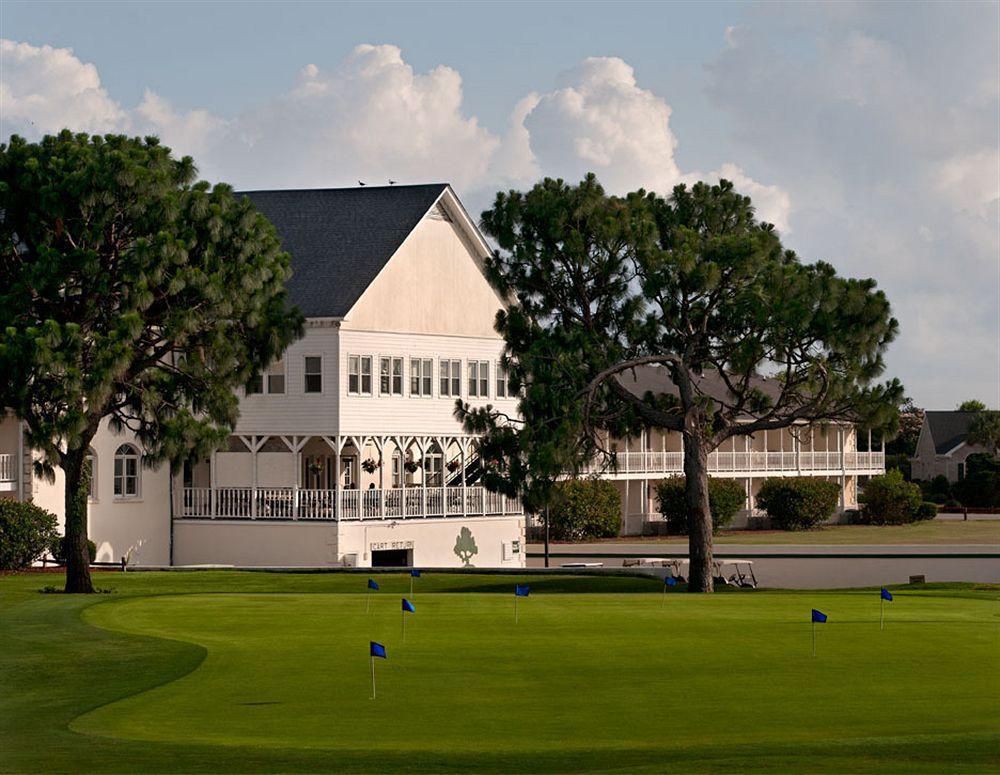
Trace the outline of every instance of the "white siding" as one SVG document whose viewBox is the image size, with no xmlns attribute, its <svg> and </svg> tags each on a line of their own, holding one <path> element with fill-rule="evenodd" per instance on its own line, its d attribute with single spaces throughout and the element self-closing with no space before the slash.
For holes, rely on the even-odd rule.
<svg viewBox="0 0 1000 775">
<path fill-rule="evenodd" d="M 337 432 L 336 423 L 339 399 L 338 388 L 338 329 L 331 325 L 308 325 L 303 337 L 288 348 L 283 356 L 286 370 L 285 393 L 276 395 L 253 395 L 241 397 L 240 416 L 236 430 L 237 434 L 331 434 Z M 305 356 L 322 356 L 322 393 L 304 393 Z"/>
</svg>

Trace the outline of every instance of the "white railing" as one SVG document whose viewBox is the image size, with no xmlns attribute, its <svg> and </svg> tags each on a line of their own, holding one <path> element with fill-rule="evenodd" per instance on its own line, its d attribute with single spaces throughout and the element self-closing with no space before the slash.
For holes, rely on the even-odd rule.
<svg viewBox="0 0 1000 775">
<path fill-rule="evenodd" d="M 15 456 L 11 454 L 0 454 L 0 482 L 14 482 L 16 478 Z"/>
<path fill-rule="evenodd" d="M 739 452 L 716 451 L 707 456 L 710 473 L 722 473 L 735 472 L 758 474 L 762 472 L 836 472 L 881 471 L 884 467 L 884 451 L 861 452 L 855 451 L 844 451 L 842 461 L 840 451 L 797 452 L 765 452 L 761 451 Z M 598 460 L 586 467 L 584 473 L 601 473 L 611 476 L 637 473 L 646 474 L 679 474 L 683 472 L 683 452 L 653 452 L 617 452 L 614 467 Z"/>
<path fill-rule="evenodd" d="M 365 520 L 520 515 L 522 511 L 519 500 L 494 493 L 478 487 L 438 487 L 398 489 L 336 490 L 295 489 L 290 487 L 272 488 L 183 488 L 180 517 L 235 519 L 344 520 Z"/>
</svg>

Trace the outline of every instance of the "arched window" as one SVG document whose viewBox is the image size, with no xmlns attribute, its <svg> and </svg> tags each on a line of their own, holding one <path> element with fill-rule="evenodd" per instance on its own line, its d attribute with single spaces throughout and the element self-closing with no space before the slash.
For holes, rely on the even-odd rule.
<svg viewBox="0 0 1000 775">
<path fill-rule="evenodd" d="M 139 496 L 139 472 L 140 456 L 138 450 L 130 444 L 123 444 L 116 451 L 114 461 L 114 494 L 116 498 L 133 498 Z"/>
<path fill-rule="evenodd" d="M 97 462 L 97 457 L 93 448 L 88 448 L 85 458 L 85 465 L 88 466 L 90 478 L 89 485 L 89 498 L 92 500 L 97 500 L 98 487 L 97 486 L 98 477 Z"/>
</svg>

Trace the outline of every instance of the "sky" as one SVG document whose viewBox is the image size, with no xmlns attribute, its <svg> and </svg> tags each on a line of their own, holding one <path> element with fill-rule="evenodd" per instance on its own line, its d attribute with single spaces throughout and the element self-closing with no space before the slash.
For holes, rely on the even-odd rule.
<svg viewBox="0 0 1000 775">
<path fill-rule="evenodd" d="M 996 407 L 1000 400 L 1000 3 L 480 3 L 58 2 L 2 0 L 0 8 L 0 133 L 36 138 L 59 129 L 158 135 L 178 153 L 193 155 L 203 177 L 245 189 L 450 181 L 472 214 L 482 212 L 498 189 L 526 188 L 544 175 L 575 180 L 592 170 L 610 192 L 621 193 L 641 187 L 667 193 L 677 183 L 730 178 L 805 262 L 826 260 L 847 276 L 875 278 L 888 295 L 902 331 L 887 353 L 887 376 L 900 378 L 919 407 L 945 410 L 972 396 Z"/>
</svg>

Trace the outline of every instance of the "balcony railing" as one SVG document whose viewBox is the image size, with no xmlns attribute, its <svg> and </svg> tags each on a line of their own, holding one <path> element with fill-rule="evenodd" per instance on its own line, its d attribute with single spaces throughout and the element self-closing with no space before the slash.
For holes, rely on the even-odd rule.
<svg viewBox="0 0 1000 775">
<path fill-rule="evenodd" d="M 880 471 L 884 469 L 884 451 L 861 452 L 855 451 L 844 451 L 842 460 L 840 451 L 798 452 L 730 452 L 716 451 L 708 456 L 709 473 L 737 473 L 757 474 L 761 472 L 827 472 L 833 475 L 842 471 L 853 472 Z M 683 452 L 645 452 L 619 452 L 616 456 L 616 466 L 605 465 L 602 461 L 596 461 L 586 468 L 584 473 L 602 473 L 609 476 L 632 474 L 679 474 L 683 472 Z"/>
<path fill-rule="evenodd" d="M 16 473 L 15 456 L 11 454 L 0 454 L 0 483 L 11 483 L 16 481 Z"/>
<path fill-rule="evenodd" d="M 290 487 L 266 488 L 221 487 L 217 488 L 187 488 L 183 489 L 180 516 L 196 518 L 308 520 L 342 520 L 346 521 L 520 515 L 522 511 L 519 500 L 487 491 L 481 487 L 436 487 L 399 489 L 337 490 L 295 489 Z"/>
</svg>

